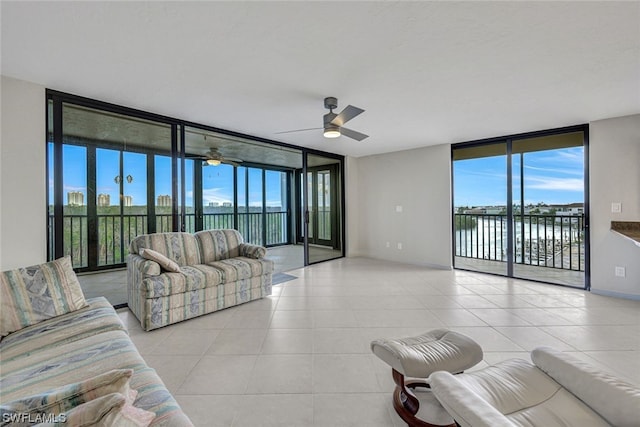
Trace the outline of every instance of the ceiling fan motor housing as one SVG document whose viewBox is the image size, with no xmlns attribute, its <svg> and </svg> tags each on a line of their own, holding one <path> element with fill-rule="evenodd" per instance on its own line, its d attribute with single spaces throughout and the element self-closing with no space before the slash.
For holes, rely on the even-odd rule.
<svg viewBox="0 0 640 427">
<path fill-rule="evenodd" d="M 324 100 L 324 107 L 331 110 L 337 108 L 338 102 L 336 97 L 326 97 Z"/>
</svg>

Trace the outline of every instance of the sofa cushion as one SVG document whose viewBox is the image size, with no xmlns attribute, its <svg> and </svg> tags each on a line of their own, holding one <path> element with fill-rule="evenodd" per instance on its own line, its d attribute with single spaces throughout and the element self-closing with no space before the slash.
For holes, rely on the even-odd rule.
<svg viewBox="0 0 640 427">
<path fill-rule="evenodd" d="M 180 267 L 178 264 L 162 254 L 158 252 L 148 248 L 141 249 L 139 255 L 148 260 L 154 261 L 159 264 L 161 268 L 167 271 L 174 272 L 180 272 Z"/>
<path fill-rule="evenodd" d="M 126 331 L 126 328 L 110 303 L 103 297 L 87 299 L 88 306 L 79 310 L 56 317 L 22 329 L 7 336 L 0 343 L 0 353 L 3 364 L 14 358 L 36 352 L 45 351 L 68 342 L 80 340 L 86 337 L 107 331 L 116 330 Z"/>
<path fill-rule="evenodd" d="M 121 331 L 107 331 L 76 341 L 53 347 L 44 352 L 37 352 L 2 364 L 2 371 L 0 381 L 0 401 L 4 402 L 35 394 L 70 383 L 83 381 L 88 375 L 96 375 L 114 369 L 133 369 L 134 373 L 129 386 L 139 392 L 134 406 L 156 413 L 152 426 L 188 426 L 192 425 L 175 400 L 160 379 L 154 369 L 148 367 L 125 332 Z"/>
<path fill-rule="evenodd" d="M 243 238 L 237 230 L 231 229 L 218 229 L 214 230 L 205 230 L 195 233 L 195 237 L 198 239 L 202 253 L 202 263 L 207 264 L 211 262 L 217 261 L 240 256 L 240 244 L 243 243 Z"/>
<path fill-rule="evenodd" d="M 134 370 L 128 369 L 115 369 L 79 382 L 66 385 L 12 401 L 3 403 L 0 407 L 1 416 L 4 420 L 12 414 L 30 414 L 32 419 L 43 415 L 64 413 L 77 406 L 103 396 L 113 393 L 120 393 L 131 398 L 132 404 L 138 393 L 129 388 L 129 382 Z"/>
<path fill-rule="evenodd" d="M 207 265 L 214 267 L 222 272 L 222 279 L 223 283 L 229 283 L 241 280 L 272 273 L 273 269 L 273 263 L 268 260 L 260 260 L 252 258 L 238 256 L 233 258 L 225 259 L 219 261 L 209 262 Z"/>
<path fill-rule="evenodd" d="M 130 244 L 130 253 L 135 254 L 139 254 L 142 249 L 151 249 L 165 256 L 169 259 L 175 262 L 181 267 L 185 265 L 193 265 L 201 263 L 201 257 L 198 242 L 192 233 L 171 232 L 169 233 L 159 233 L 140 235 L 133 239 Z"/>
<path fill-rule="evenodd" d="M 87 305 L 79 283 L 72 267 L 71 258 L 68 256 L 51 262 L 3 272 L 0 275 L 0 299 L 2 307 L 0 320 L 0 328 L 2 336 L 51 318 L 81 309 Z"/>
<path fill-rule="evenodd" d="M 35 351 L 2 363 L 2 376 L 0 380 L 0 400 L 3 402 L 15 400 L 69 384 L 81 382 L 87 378 L 115 369 L 135 369 L 135 365 L 143 362 L 125 331 L 109 331 L 87 337 L 83 339 L 52 347 L 44 351 Z"/>
<path fill-rule="evenodd" d="M 223 276 L 221 271 L 211 266 L 200 264 L 180 267 L 181 273 L 176 273 L 168 272 L 155 276 L 148 277 L 142 281 L 142 286 L 141 291 L 144 298 L 152 298 L 182 293 L 207 287 L 216 286 L 222 282 Z"/>
</svg>

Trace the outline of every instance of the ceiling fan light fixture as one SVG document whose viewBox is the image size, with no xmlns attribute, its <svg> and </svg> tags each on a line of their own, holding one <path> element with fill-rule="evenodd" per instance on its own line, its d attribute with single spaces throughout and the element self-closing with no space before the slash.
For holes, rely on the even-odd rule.
<svg viewBox="0 0 640 427">
<path fill-rule="evenodd" d="M 339 127 L 335 126 L 327 126 L 324 128 L 324 132 L 323 134 L 325 138 L 336 138 L 341 136 L 340 130 Z"/>
<path fill-rule="evenodd" d="M 217 166 L 219 166 L 221 163 L 221 161 L 217 159 L 207 159 L 206 161 L 208 165 Z"/>
</svg>

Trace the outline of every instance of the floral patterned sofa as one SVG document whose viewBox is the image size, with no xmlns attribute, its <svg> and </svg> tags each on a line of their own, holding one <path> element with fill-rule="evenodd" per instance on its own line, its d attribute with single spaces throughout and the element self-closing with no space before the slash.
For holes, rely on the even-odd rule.
<svg viewBox="0 0 640 427">
<path fill-rule="evenodd" d="M 130 309 L 140 321 L 143 328 L 148 331 L 270 295 L 273 266 L 273 262 L 265 258 L 267 248 L 246 243 L 238 231 L 230 229 L 200 231 L 194 234 L 181 232 L 161 233 L 141 235 L 131 241 L 127 263 L 128 303 Z"/>
</svg>

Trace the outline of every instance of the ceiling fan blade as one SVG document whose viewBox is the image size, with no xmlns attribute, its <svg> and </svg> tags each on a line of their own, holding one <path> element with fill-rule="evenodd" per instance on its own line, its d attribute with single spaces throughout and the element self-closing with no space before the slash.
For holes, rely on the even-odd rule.
<svg viewBox="0 0 640 427">
<path fill-rule="evenodd" d="M 242 160 L 237 158 L 231 157 L 224 157 L 223 160 L 224 161 L 232 162 L 237 163 L 241 163 L 244 161 Z"/>
<path fill-rule="evenodd" d="M 348 137 L 358 141 L 361 141 L 369 137 L 368 136 L 368 135 L 346 128 L 342 127 L 340 129 L 341 134 Z"/>
<path fill-rule="evenodd" d="M 321 127 L 317 127 L 315 128 L 300 129 L 294 130 L 285 131 L 279 132 L 274 133 L 276 134 L 284 134 L 288 133 L 301 132 L 306 131 L 324 129 Z"/>
<path fill-rule="evenodd" d="M 221 161 L 221 163 L 226 164 L 237 167 L 239 166 L 239 163 L 229 160 L 225 159 Z"/>
<path fill-rule="evenodd" d="M 339 113 L 330 123 L 339 126 L 343 126 L 347 122 L 365 111 L 365 110 L 356 107 L 349 105 Z"/>
</svg>

